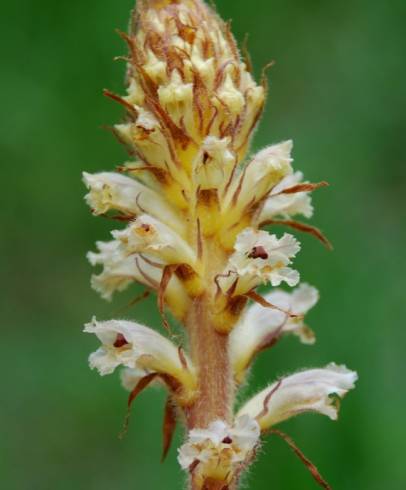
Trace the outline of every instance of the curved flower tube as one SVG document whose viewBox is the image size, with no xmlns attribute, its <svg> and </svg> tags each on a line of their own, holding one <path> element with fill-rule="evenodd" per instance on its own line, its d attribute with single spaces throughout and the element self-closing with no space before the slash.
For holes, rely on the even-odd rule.
<svg viewBox="0 0 406 490">
<path fill-rule="evenodd" d="M 335 421 L 338 416 L 338 407 L 334 397 L 343 398 L 348 391 L 354 388 L 357 374 L 343 366 L 332 363 L 323 368 L 307 370 L 283 378 L 261 391 L 247 402 L 238 412 L 238 416 L 246 415 L 256 419 L 263 431 L 291 417 L 304 412 L 316 412 L 325 415 Z"/>
</svg>

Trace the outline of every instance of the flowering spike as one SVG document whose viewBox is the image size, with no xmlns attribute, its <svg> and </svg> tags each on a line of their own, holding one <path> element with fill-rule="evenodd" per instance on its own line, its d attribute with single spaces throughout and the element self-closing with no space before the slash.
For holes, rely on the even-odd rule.
<svg viewBox="0 0 406 490">
<path fill-rule="evenodd" d="M 158 309 L 169 331 L 169 312 L 184 329 L 187 351 L 147 327 L 126 320 L 92 321 L 84 330 L 96 334 L 102 345 L 89 359 L 91 367 L 106 375 L 122 365 L 121 384 L 130 392 L 130 401 L 151 383 L 163 384 L 169 391 L 163 427 L 165 457 L 178 419 L 186 424 L 186 440 L 179 450 L 179 462 L 189 475 L 190 490 L 236 490 L 241 476 L 255 458 L 260 442 L 260 432 L 303 410 L 316 410 L 335 419 L 337 411 L 330 397 L 335 394 L 341 397 L 354 386 L 355 373 L 333 365 L 288 376 L 258 394 L 234 414 L 235 397 L 256 354 L 273 345 L 282 336 L 291 332 L 304 343 L 314 343 L 314 335 L 302 319 L 319 298 L 316 289 L 303 284 L 291 292 L 273 289 L 263 296 L 255 290 L 262 285 L 295 287 L 301 277 L 292 264 L 301 246 L 292 234 L 275 235 L 260 228 L 278 223 L 314 235 L 328 247 L 329 243 L 318 229 L 293 219 L 299 215 L 309 218 L 313 215 L 310 192 L 327 184 L 306 182 L 302 173 L 292 169 L 292 140 L 272 144 L 246 159 L 251 137 L 263 111 L 267 81 L 255 82 L 247 55 L 242 59 L 230 28 L 204 0 L 137 0 L 128 34 L 120 33 L 128 48 L 126 95 L 117 95 L 107 90 L 104 94 L 125 108 L 126 119 L 112 128 L 115 136 L 126 147 L 131 159 L 116 167 L 116 172 L 83 173 L 83 179 L 88 191 L 85 198 L 94 214 L 114 219 L 119 229 L 112 231 L 113 240 L 96 243 L 97 251 L 87 253 L 90 264 L 102 266 L 102 271 L 92 277 L 92 286 L 106 299 L 138 282 L 157 294 Z"/>
</svg>

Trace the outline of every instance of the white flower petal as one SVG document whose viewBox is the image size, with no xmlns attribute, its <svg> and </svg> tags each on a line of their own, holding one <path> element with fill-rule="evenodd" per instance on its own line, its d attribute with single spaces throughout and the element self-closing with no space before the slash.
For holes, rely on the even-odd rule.
<svg viewBox="0 0 406 490">
<path fill-rule="evenodd" d="M 154 257 L 153 261 L 147 254 L 140 255 L 136 254 L 128 255 L 121 241 L 117 240 L 113 240 L 108 242 L 97 242 L 98 253 L 90 252 L 86 255 L 89 261 L 92 265 L 103 265 L 103 270 L 100 274 L 92 276 L 91 283 L 93 288 L 106 300 L 110 300 L 115 292 L 123 290 L 135 281 L 145 285 L 150 288 L 154 289 L 158 289 L 162 276 L 163 269 L 166 264 Z M 168 285 L 166 289 L 165 295 L 169 302 L 173 313 L 177 316 L 181 314 L 181 309 L 187 302 L 187 295 L 182 285 L 177 277 L 173 277 Z M 176 306 L 179 306 L 179 311 L 176 310 Z"/>
<path fill-rule="evenodd" d="M 239 321 L 230 334 L 230 356 L 237 379 L 241 380 L 245 371 L 255 354 L 285 333 L 294 333 L 305 343 L 313 343 L 315 339 L 309 328 L 304 325 L 303 318 L 291 317 L 283 311 L 298 315 L 304 315 L 314 306 L 318 299 L 318 293 L 316 289 L 306 284 L 302 284 L 290 293 L 280 290 L 274 290 L 263 297 L 265 300 L 278 308 L 268 308 L 256 303 L 249 306 L 245 311 Z"/>
<path fill-rule="evenodd" d="M 250 399 L 238 412 L 238 416 L 247 415 L 256 419 L 263 430 L 296 415 L 305 412 L 316 412 L 326 415 L 334 420 L 337 418 L 338 408 L 334 401 L 332 394 L 342 398 L 350 389 L 354 388 L 354 384 L 357 379 L 357 373 L 349 370 L 344 366 L 340 366 L 332 363 L 324 368 L 308 370 L 291 375 L 271 385 Z"/>
<path fill-rule="evenodd" d="M 315 306 L 319 299 L 319 293 L 317 289 L 305 283 L 301 283 L 299 287 L 292 291 L 290 295 L 290 306 L 291 310 L 294 314 L 303 315 L 307 313 L 311 309 Z"/>
<path fill-rule="evenodd" d="M 145 369 L 135 368 L 123 368 L 120 373 L 120 377 L 121 383 L 124 389 L 131 391 L 136 387 L 140 380 L 149 373 Z"/>
<path fill-rule="evenodd" d="M 273 145 L 266 148 L 257 153 L 254 157 L 246 166 L 229 190 L 226 197 L 226 202 L 229 207 L 233 201 L 233 197 L 238 189 L 238 201 L 232 204 L 239 209 L 243 209 L 249 203 L 253 201 L 258 202 L 266 196 L 281 180 L 292 172 L 291 164 L 292 160 L 290 155 L 292 148 L 292 141 L 286 141 L 279 144 Z"/>
<path fill-rule="evenodd" d="M 127 254 L 138 253 L 149 253 L 157 257 L 168 264 L 179 264 L 186 263 L 194 267 L 196 260 L 196 255 L 194 251 L 185 240 L 168 226 L 162 222 L 144 213 L 123 230 L 112 232 L 113 237 L 121 242 L 123 247 L 123 251 Z"/>
<path fill-rule="evenodd" d="M 299 272 L 289 267 L 282 267 L 273 270 L 269 274 L 269 282 L 275 287 L 279 286 L 282 282 L 286 282 L 291 287 L 295 286 L 300 280 L 300 276 Z"/>
<path fill-rule="evenodd" d="M 156 192 L 147 187 L 135 179 L 113 172 L 102 172 L 94 174 L 83 172 L 83 180 L 90 192 L 84 198 L 95 214 L 104 214 L 111 210 L 115 210 L 125 213 L 123 214 L 137 215 L 147 212 L 162 219 L 177 230 L 183 230 L 183 224 L 175 212 L 168 206 L 166 201 Z"/>
<path fill-rule="evenodd" d="M 167 374 L 173 377 L 189 388 L 195 383 L 195 373 L 190 360 L 184 354 L 184 359 L 186 359 L 187 367 L 184 366 L 177 346 L 155 331 L 138 323 L 122 320 L 112 320 L 100 322 L 93 319 L 91 323 L 86 324 L 84 331 L 88 333 L 95 333 L 103 345 L 95 353 L 91 354 L 89 360 L 91 368 L 96 368 L 101 375 L 112 373 L 117 366 L 121 365 L 133 369 Z"/>
<path fill-rule="evenodd" d="M 230 426 L 225 422 L 221 420 L 217 420 L 213 422 L 205 429 L 193 429 L 189 432 L 187 440 L 178 451 L 178 461 L 183 469 L 188 469 L 192 464 L 196 465 L 194 470 L 198 473 L 202 481 L 209 477 L 223 478 L 226 479 L 232 476 L 234 470 L 238 464 L 248 460 L 254 450 L 259 443 L 260 431 L 258 423 L 248 416 L 243 416 L 236 419 L 234 425 Z"/>
<path fill-rule="evenodd" d="M 134 281 L 145 283 L 145 280 L 139 270 L 135 257 L 133 256 L 128 257 L 124 255 L 121 249 L 120 241 L 114 240 L 107 242 L 97 242 L 96 245 L 99 251 L 98 253 L 90 252 L 86 255 L 89 261 L 93 266 L 99 265 L 103 265 L 103 271 L 98 275 L 93 275 L 91 281 L 92 287 L 105 299 L 110 301 L 114 292 L 123 290 Z"/>
<path fill-rule="evenodd" d="M 260 435 L 260 429 L 258 423 L 253 419 L 246 415 L 243 415 L 237 418 L 231 432 L 231 437 L 237 446 L 241 448 L 242 453 L 247 453 L 253 449 L 258 443 Z"/>
<path fill-rule="evenodd" d="M 303 182 L 303 174 L 300 172 L 295 172 L 294 174 L 288 175 L 281 180 L 273 189 L 270 195 L 266 200 L 258 219 L 258 223 L 280 216 L 284 218 L 288 218 L 299 214 L 309 218 L 313 215 L 313 207 L 311 203 L 311 195 L 307 192 L 301 192 L 289 194 L 283 194 L 282 191 L 299 184 Z"/>
<path fill-rule="evenodd" d="M 265 231 L 248 228 L 241 232 L 238 236 L 234 247 L 235 251 L 229 259 L 228 265 L 219 281 L 220 285 L 224 292 L 233 282 L 237 276 L 239 279 L 235 294 L 242 294 L 262 283 L 270 282 L 274 287 L 282 283 L 280 282 L 287 282 L 290 286 L 294 286 L 299 280 L 299 273 L 287 267 L 291 260 L 300 249 L 300 243 L 291 235 L 285 233 L 279 240 L 275 235 L 271 235 Z"/>
<path fill-rule="evenodd" d="M 133 179 L 117 173 L 109 172 L 104 172 L 92 174 L 83 171 L 83 180 L 89 191 L 85 198 L 88 204 L 92 209 L 95 214 L 103 214 L 112 209 L 120 210 L 126 213 L 131 213 L 138 214 L 140 210 L 137 200 L 141 192 L 148 194 L 152 192 L 139 182 Z"/>
<path fill-rule="evenodd" d="M 224 421 L 220 420 L 216 420 L 210 424 L 208 428 L 204 429 L 194 429 L 189 432 L 189 441 L 193 444 L 199 444 L 208 440 L 212 443 L 216 445 L 220 444 L 223 439 L 228 435 L 229 427 Z"/>
</svg>

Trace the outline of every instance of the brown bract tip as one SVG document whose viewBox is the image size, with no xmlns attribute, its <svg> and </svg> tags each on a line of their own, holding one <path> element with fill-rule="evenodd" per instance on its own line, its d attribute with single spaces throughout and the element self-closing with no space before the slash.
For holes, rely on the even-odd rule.
<svg viewBox="0 0 406 490">
<path fill-rule="evenodd" d="M 296 445 L 292 438 L 283 432 L 277 429 L 271 429 L 269 432 L 278 436 L 284 440 L 298 457 L 302 462 L 308 469 L 316 482 L 323 488 L 326 490 L 333 490 L 330 486 L 324 479 L 321 475 L 317 468 L 304 454 Z"/>
<path fill-rule="evenodd" d="M 163 425 L 163 450 L 161 460 L 162 463 L 164 461 L 170 448 L 176 426 L 176 412 L 172 401 L 170 397 L 168 397 L 165 407 Z"/>
</svg>

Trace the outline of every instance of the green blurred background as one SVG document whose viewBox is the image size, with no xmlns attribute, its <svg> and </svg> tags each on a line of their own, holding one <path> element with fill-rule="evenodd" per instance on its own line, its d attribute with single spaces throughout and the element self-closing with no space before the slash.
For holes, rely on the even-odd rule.
<svg viewBox="0 0 406 490">
<path fill-rule="evenodd" d="M 104 303 L 89 286 L 90 269 L 84 253 L 93 248 L 95 240 L 107 239 L 113 223 L 92 217 L 83 201 L 82 170 L 111 169 L 126 158 L 125 152 L 101 126 L 119 121 L 123 111 L 100 94 L 103 87 L 121 92 L 124 66 L 111 60 L 126 51 L 114 28 L 125 29 L 133 0 L 86 2 L 75 0 L 29 0 L 2 3 L 1 28 L 1 116 L 2 194 L 1 270 L 3 275 L 2 311 L 0 486 L 6 490 L 110 490 L 183 488 L 174 447 L 165 463 L 160 465 L 160 429 L 165 394 L 152 388 L 136 402 L 128 436 L 123 442 L 118 439 L 127 399 L 115 375 L 103 378 L 88 369 L 86 357 L 96 346 L 95 338 L 81 333 L 82 325 L 94 315 L 109 319 L 134 296 L 134 291 L 118 296 L 112 304 Z M 320 416 L 307 415 L 285 423 L 282 427 L 317 465 L 335 490 L 406 488 L 405 359 L 404 291 L 405 277 L 405 92 L 406 4 L 404 0 L 250 0 L 218 0 L 221 16 L 233 19 L 233 29 L 239 41 L 250 32 L 249 45 L 257 73 L 270 60 L 277 60 L 269 74 L 271 85 L 267 109 L 255 139 L 254 148 L 289 137 L 295 140 L 295 164 L 311 181 L 328 180 L 332 186 L 313 195 L 316 208 L 314 223 L 325 231 L 336 247 L 330 254 L 312 238 L 300 236 L 304 246 L 296 263 L 305 280 L 321 289 L 321 301 L 308 320 L 319 336 L 315 347 L 306 347 L 289 337 L 259 359 L 252 373 L 252 391 L 278 375 L 306 366 L 317 366 L 335 360 L 359 371 L 359 387 L 344 400 L 340 419 L 336 424 Z M 281 441 L 270 438 L 246 481 L 251 489 L 313 489 L 317 487 L 304 467 Z M 160 328 L 152 299 L 124 313 Z"/>
</svg>

